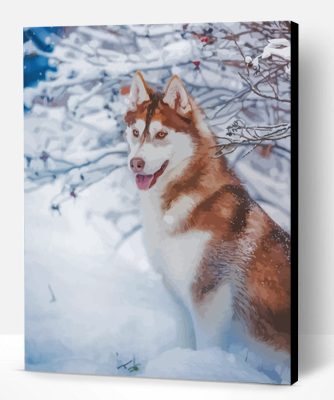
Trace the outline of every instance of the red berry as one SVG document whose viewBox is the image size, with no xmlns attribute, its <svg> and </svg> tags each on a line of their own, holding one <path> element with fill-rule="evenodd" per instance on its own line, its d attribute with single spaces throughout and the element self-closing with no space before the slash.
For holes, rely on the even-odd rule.
<svg viewBox="0 0 334 400">
<path fill-rule="evenodd" d="M 128 85 L 124 86 L 123 85 L 120 89 L 120 94 L 122 95 L 126 95 L 130 93 L 130 86 Z"/>
</svg>

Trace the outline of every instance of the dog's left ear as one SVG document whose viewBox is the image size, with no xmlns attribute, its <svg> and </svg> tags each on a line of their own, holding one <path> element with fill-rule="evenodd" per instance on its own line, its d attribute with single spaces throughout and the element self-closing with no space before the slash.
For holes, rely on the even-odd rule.
<svg viewBox="0 0 334 400">
<path fill-rule="evenodd" d="M 178 113 L 182 116 L 187 116 L 192 110 L 188 94 L 181 79 L 178 76 L 174 75 L 171 79 L 167 85 L 163 99 L 163 102 L 167 104 Z"/>
<path fill-rule="evenodd" d="M 137 71 L 134 76 L 132 82 L 130 90 L 129 98 L 129 102 L 130 110 L 134 110 L 138 107 L 137 106 L 150 99 L 151 88 L 150 90 L 150 88 L 145 81 L 143 76 L 141 72 Z"/>
</svg>

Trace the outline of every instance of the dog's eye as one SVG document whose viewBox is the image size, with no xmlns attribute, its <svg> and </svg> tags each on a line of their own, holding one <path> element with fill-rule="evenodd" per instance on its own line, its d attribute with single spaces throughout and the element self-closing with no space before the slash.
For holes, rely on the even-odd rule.
<svg viewBox="0 0 334 400">
<path fill-rule="evenodd" d="M 139 132 L 138 129 L 133 129 L 132 132 L 134 137 L 138 137 L 139 136 Z"/>
<path fill-rule="evenodd" d="M 167 135 L 168 133 L 164 131 L 160 131 L 156 134 L 156 138 L 159 139 L 164 139 Z"/>
</svg>

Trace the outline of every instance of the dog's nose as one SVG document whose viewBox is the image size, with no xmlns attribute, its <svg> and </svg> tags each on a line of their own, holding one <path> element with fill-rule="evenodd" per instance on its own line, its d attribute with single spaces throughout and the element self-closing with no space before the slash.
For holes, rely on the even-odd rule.
<svg viewBox="0 0 334 400">
<path fill-rule="evenodd" d="M 137 157 L 130 159 L 130 166 L 132 170 L 134 173 L 138 173 L 142 171 L 143 170 L 145 165 L 145 161 L 141 158 Z"/>
</svg>

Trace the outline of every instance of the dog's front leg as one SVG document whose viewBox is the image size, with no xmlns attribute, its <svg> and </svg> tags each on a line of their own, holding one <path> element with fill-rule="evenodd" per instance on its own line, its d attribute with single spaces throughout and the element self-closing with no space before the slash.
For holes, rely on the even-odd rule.
<svg viewBox="0 0 334 400">
<path fill-rule="evenodd" d="M 216 290 L 209 294 L 200 302 L 194 302 L 192 315 L 196 339 L 196 345 L 197 349 L 212 347 L 219 347 L 224 348 L 226 344 L 226 337 L 231 325 L 233 314 L 233 308 L 232 291 L 229 284 L 223 284 Z"/>
</svg>

